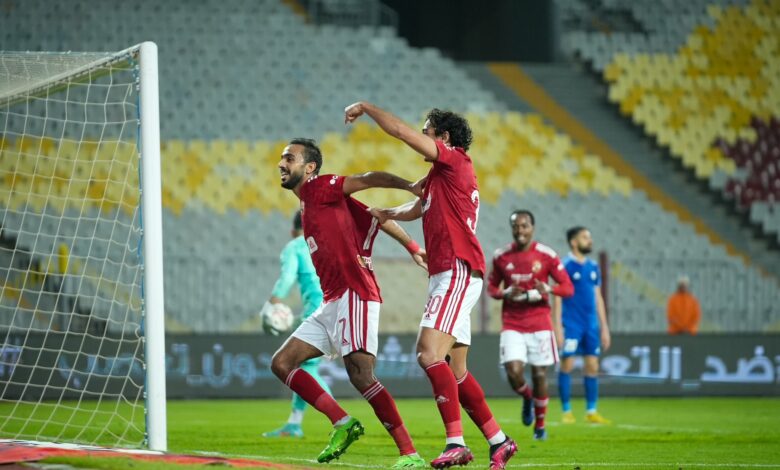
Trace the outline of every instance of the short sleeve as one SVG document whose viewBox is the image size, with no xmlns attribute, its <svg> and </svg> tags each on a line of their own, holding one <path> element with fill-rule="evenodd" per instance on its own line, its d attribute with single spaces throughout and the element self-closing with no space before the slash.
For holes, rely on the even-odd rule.
<svg viewBox="0 0 780 470">
<path fill-rule="evenodd" d="M 599 287 L 601 284 L 601 276 L 600 269 L 598 265 L 594 263 L 593 270 L 594 274 L 595 272 L 594 286 Z"/>
<path fill-rule="evenodd" d="M 446 145 L 440 140 L 435 140 L 436 145 L 438 150 L 438 157 L 436 163 L 446 166 L 451 167 L 455 164 L 456 153 L 454 149 Z"/>
<path fill-rule="evenodd" d="M 329 204 L 343 200 L 345 196 L 343 191 L 344 177 L 336 175 L 321 175 L 306 183 L 305 187 L 305 200 L 310 203 Z"/>
</svg>

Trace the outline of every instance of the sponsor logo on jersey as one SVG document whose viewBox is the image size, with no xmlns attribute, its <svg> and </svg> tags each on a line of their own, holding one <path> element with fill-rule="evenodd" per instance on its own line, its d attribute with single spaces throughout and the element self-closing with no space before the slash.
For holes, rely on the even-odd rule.
<svg viewBox="0 0 780 470">
<path fill-rule="evenodd" d="M 580 272 L 575 272 L 572 277 L 575 280 L 579 280 L 581 279 L 581 275 Z"/>
<path fill-rule="evenodd" d="M 512 281 L 516 284 L 520 282 L 530 281 L 533 277 L 533 274 L 528 273 L 530 274 L 512 274 L 511 277 Z"/>
<path fill-rule="evenodd" d="M 597 275 L 595 271 L 592 271 L 590 274 L 591 280 L 594 281 L 597 279 Z"/>
</svg>

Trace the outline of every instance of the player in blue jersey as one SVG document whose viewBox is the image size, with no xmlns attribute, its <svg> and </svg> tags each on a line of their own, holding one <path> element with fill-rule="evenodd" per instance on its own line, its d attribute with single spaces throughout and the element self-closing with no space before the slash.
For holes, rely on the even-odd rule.
<svg viewBox="0 0 780 470">
<path fill-rule="evenodd" d="M 601 424 L 611 423 L 597 412 L 599 355 L 608 349 L 611 339 L 606 317 L 606 310 L 600 287 L 601 276 L 598 264 L 586 256 L 592 251 L 592 239 L 590 231 L 586 227 L 577 226 L 568 230 L 566 234 L 571 251 L 563 263 L 574 286 L 574 295 L 562 300 L 558 297 L 554 297 L 554 327 L 561 357 L 559 376 L 559 394 L 563 409 L 562 422 L 566 424 L 574 423 L 576 420 L 571 410 L 570 397 L 570 376 L 574 363 L 574 356 L 580 355 L 584 357 L 584 384 L 586 399 L 586 422 Z"/>
<path fill-rule="evenodd" d="M 308 245 L 303 236 L 301 213 L 299 209 L 293 219 L 292 240 L 287 243 L 280 255 L 281 273 L 273 288 L 271 296 L 263 309 L 270 308 L 270 304 L 280 303 L 289 293 L 293 285 L 297 282 L 300 289 L 303 305 L 301 321 L 307 318 L 319 307 L 323 300 L 323 292 L 320 285 L 320 281 L 312 262 Z M 293 393 L 291 413 L 286 424 L 280 428 L 263 434 L 264 437 L 304 437 L 301 425 L 303 417 L 307 404 L 299 395 Z M 313 358 L 302 363 L 301 368 L 310 374 L 327 392 L 331 393 L 329 388 L 318 373 L 320 358 Z M 274 335 L 280 332 L 268 331 Z"/>
</svg>

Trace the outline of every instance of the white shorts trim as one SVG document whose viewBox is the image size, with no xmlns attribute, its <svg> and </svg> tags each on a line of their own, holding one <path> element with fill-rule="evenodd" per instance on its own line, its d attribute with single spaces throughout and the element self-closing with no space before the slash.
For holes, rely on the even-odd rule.
<svg viewBox="0 0 780 470">
<path fill-rule="evenodd" d="M 511 330 L 506 330 L 501 332 L 500 337 L 500 364 L 514 361 L 518 361 L 535 366 L 547 366 L 552 365 L 558 362 L 558 354 L 557 347 L 554 335 L 551 330 L 545 330 L 528 333 L 519 332 Z"/>
<path fill-rule="evenodd" d="M 457 343 L 468 345 L 471 343 L 471 311 L 476 304 L 482 292 L 483 280 L 477 277 L 472 277 L 467 264 L 461 260 L 456 260 L 455 269 L 436 274 L 430 277 L 429 281 L 428 298 L 420 326 L 435 329 L 454 336 Z"/>
<path fill-rule="evenodd" d="M 322 304 L 291 335 L 315 347 L 327 355 L 334 357 L 345 356 L 353 352 L 361 350 L 376 356 L 378 345 L 378 334 L 380 303 L 373 301 L 363 301 L 353 290 L 347 290 L 339 299 Z"/>
</svg>

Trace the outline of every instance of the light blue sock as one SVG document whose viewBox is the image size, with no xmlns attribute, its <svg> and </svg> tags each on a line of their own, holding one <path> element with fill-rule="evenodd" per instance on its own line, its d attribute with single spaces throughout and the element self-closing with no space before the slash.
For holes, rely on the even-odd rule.
<svg viewBox="0 0 780 470">
<path fill-rule="evenodd" d="M 598 378 L 595 376 L 584 376 L 584 384 L 586 403 L 586 410 L 588 413 L 595 412 L 597 408 L 598 394 Z"/>
<path fill-rule="evenodd" d="M 570 397 L 571 378 L 569 373 L 559 372 L 558 379 L 559 396 L 561 401 L 562 409 L 565 413 L 571 410 Z"/>
</svg>

